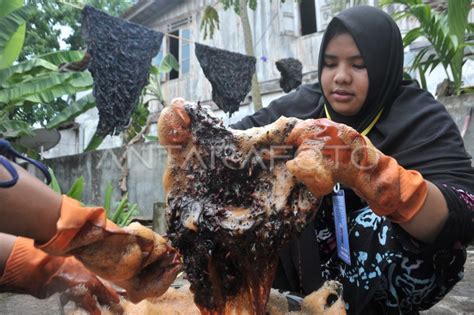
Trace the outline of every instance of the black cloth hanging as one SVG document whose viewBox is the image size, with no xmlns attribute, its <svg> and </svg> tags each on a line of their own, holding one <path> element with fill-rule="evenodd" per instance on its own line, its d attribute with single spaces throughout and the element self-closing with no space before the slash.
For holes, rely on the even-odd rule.
<svg viewBox="0 0 474 315">
<path fill-rule="evenodd" d="M 118 133 L 128 125 L 131 116 L 140 96 L 142 90 L 148 81 L 151 62 L 152 58 L 157 55 L 162 43 L 163 33 L 157 32 L 119 18 L 113 17 L 90 6 L 85 6 L 82 12 L 82 26 L 81 31 L 87 45 L 87 51 L 91 57 L 88 68 L 94 79 L 94 87 L 93 91 L 100 117 L 96 134 L 102 136 Z"/>
<path fill-rule="evenodd" d="M 209 80 L 212 86 L 212 99 L 219 108 L 230 115 L 239 109 L 239 106 L 251 89 L 252 77 L 256 69 L 256 58 L 254 57 L 219 49 L 196 43 L 195 46 L 195 54 L 207 79 Z"/>
<path fill-rule="evenodd" d="M 286 94 L 287 93 L 301 85 L 302 81 L 302 68 L 303 68 L 302 64 L 299 60 L 292 58 L 285 58 L 277 61 L 275 64 L 277 68 L 281 74 L 281 77 L 279 81 L 280 86 Z"/>
</svg>

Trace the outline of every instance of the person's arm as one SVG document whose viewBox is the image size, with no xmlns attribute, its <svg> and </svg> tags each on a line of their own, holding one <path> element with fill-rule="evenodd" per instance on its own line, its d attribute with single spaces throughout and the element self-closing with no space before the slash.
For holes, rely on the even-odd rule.
<svg viewBox="0 0 474 315">
<path fill-rule="evenodd" d="M 430 182 L 425 180 L 428 190 L 425 202 L 421 209 L 419 210 L 411 220 L 399 224 L 402 228 L 415 238 L 421 241 L 428 243 L 433 242 L 438 235 L 447 220 L 449 214 L 446 200 L 440 190 L 435 185 Z"/>
<path fill-rule="evenodd" d="M 9 188 L 0 188 L 0 214 L 2 218 L 0 221 L 0 232 L 31 238 L 36 240 L 40 243 L 44 243 L 53 237 L 56 232 L 56 223 L 59 218 L 62 197 L 38 179 L 16 164 L 12 163 L 18 172 L 19 176 L 18 182 L 13 186 Z M 10 179 L 10 175 L 4 167 L 0 165 L 0 180 L 4 181 Z"/>
<path fill-rule="evenodd" d="M 384 216 L 398 224 L 416 239 L 429 243 L 434 241 L 446 222 L 448 215 L 447 203 L 441 191 L 433 184 L 425 180 L 419 172 L 412 170 L 408 170 L 399 165 L 395 159 L 382 153 L 373 146 L 370 140 L 353 129 L 345 125 L 336 123 L 326 119 L 305 120 L 297 124 L 288 137 L 288 144 L 295 145 L 298 149 L 297 156 L 292 160 L 287 162 L 287 166 L 290 172 L 305 184 L 315 196 L 320 197 L 330 193 L 336 183 L 340 183 L 353 189 L 360 197 L 366 201 L 373 212 L 380 216 Z"/>
<path fill-rule="evenodd" d="M 55 293 L 61 293 L 61 303 L 65 304 L 70 300 L 74 301 L 78 307 L 82 308 L 91 314 L 101 314 L 99 304 L 111 308 L 119 314 L 123 311 L 119 304 L 119 296 L 115 290 L 102 282 L 92 273 L 73 257 L 57 257 L 48 255 L 35 247 L 32 239 L 22 238 L 0 233 L 0 292 L 27 294 L 40 298 L 46 298 Z"/>
<path fill-rule="evenodd" d="M 52 256 L 68 256 L 73 255 L 90 270 L 106 280 L 111 280 L 127 290 L 129 299 L 134 303 L 146 298 L 159 296 L 163 294 L 181 269 L 179 255 L 176 250 L 167 244 L 167 240 L 145 227 L 137 225 L 120 228 L 107 218 L 104 207 L 83 207 L 79 201 L 59 194 L 15 164 L 19 177 L 18 182 L 10 188 L 0 188 L 0 214 L 2 218 L 0 225 L 0 232 L 26 237 L 35 240 L 36 247 Z M 7 171 L 0 165 L 0 180 L 10 179 Z M 143 283 L 148 283 L 144 288 Z"/>
<path fill-rule="evenodd" d="M 15 243 L 16 237 L 8 234 L 0 233 L 0 279 L 4 272 L 7 261 L 12 251 L 13 247 Z"/>
</svg>

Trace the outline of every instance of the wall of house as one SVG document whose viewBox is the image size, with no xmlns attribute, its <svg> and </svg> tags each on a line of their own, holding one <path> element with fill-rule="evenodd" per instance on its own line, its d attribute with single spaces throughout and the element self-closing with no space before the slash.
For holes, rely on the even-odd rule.
<svg viewBox="0 0 474 315">
<path fill-rule="evenodd" d="M 278 84 L 280 74 L 274 65 L 275 61 L 281 58 L 292 57 L 299 59 L 303 64 L 303 81 L 307 83 L 317 81 L 317 63 L 318 53 L 323 34 L 321 31 L 301 36 L 301 12 L 298 4 L 289 0 L 283 4 L 279 1 L 259 1 L 256 11 L 249 10 L 251 27 L 253 32 L 255 52 L 257 59 L 257 73 L 259 77 L 263 103 L 266 107 L 272 100 L 284 95 Z M 214 0 L 181 0 L 172 5 L 168 4 L 166 10 L 148 13 L 146 20 L 141 20 L 140 15 L 132 15 L 128 18 L 133 22 L 144 24 L 148 27 L 167 33 L 180 29 L 190 30 L 190 40 L 211 46 L 241 53 L 245 51 L 240 19 L 231 9 L 224 11 L 222 4 Z M 178 78 L 169 81 L 163 76 L 162 88 L 165 100 L 169 101 L 175 97 L 183 97 L 189 100 L 211 105 L 211 85 L 205 77 L 194 53 L 194 44 L 189 46 L 189 72 L 180 74 Z M 79 125 L 78 129 L 61 131 L 62 139 L 59 145 L 44 154 L 45 158 L 81 153 L 88 143 L 94 132 L 98 122 L 97 110 L 93 109 L 75 119 Z M 214 38 L 204 40 L 200 25 L 204 8 L 208 5 L 214 5 L 219 12 L 220 20 L 220 29 L 215 32 Z M 253 104 L 246 98 L 239 110 L 230 117 L 213 105 L 214 113 L 223 119 L 225 124 L 231 124 L 254 112 Z M 332 13 L 329 0 L 315 0 L 316 5 L 320 10 L 316 12 L 319 30 L 328 22 Z M 445 71 L 439 66 L 428 76 L 428 88 L 431 93 L 435 93 L 437 84 L 445 78 Z M 474 85 L 474 62 L 468 60 L 464 67 L 464 84 Z M 108 136 L 99 148 L 104 149 L 122 146 L 122 138 Z M 421 41 L 413 45 L 412 51 L 407 51 L 405 59 L 407 67 L 417 51 L 427 44 Z M 402 32 L 406 32 L 416 25 L 412 20 L 401 20 L 399 25 Z M 171 39 L 164 36 L 162 48 L 166 54 Z M 396 10 L 396 6 L 387 8 L 390 13 Z M 469 20 L 474 21 L 474 9 Z M 366 0 L 373 4 L 378 1 Z M 415 78 L 418 73 L 411 73 Z"/>
<path fill-rule="evenodd" d="M 257 58 L 257 71 L 263 96 L 274 93 L 274 91 L 267 89 L 266 82 L 279 80 L 280 74 L 273 63 L 282 58 L 293 57 L 298 59 L 304 64 L 303 73 L 308 74 L 317 71 L 317 54 L 322 37 L 321 32 L 311 34 L 304 36 L 298 36 L 298 28 L 296 16 L 297 12 L 297 5 L 290 1 L 283 4 L 279 1 L 260 1 L 255 11 L 249 11 L 251 25 L 253 32 L 255 54 Z M 220 29 L 215 32 L 213 39 L 204 39 L 200 27 L 203 12 L 206 5 L 215 3 L 215 1 L 200 0 L 202 1 L 186 1 L 176 6 L 170 11 L 159 16 L 155 22 L 147 26 L 159 31 L 166 33 L 170 30 L 170 25 L 175 21 L 182 20 L 188 17 L 191 22 L 181 27 L 181 29 L 190 29 L 192 41 L 227 50 L 240 53 L 245 53 L 244 42 L 240 18 L 231 10 L 224 11 L 222 4 L 218 4 L 214 7 L 219 11 L 220 21 Z M 175 97 L 184 97 L 189 100 L 207 102 L 211 101 L 211 86 L 205 77 L 194 53 L 194 45 L 190 45 L 190 71 L 186 74 L 180 74 L 179 78 L 163 82 L 162 87 L 165 99 L 170 100 Z M 293 32 L 284 29 L 284 20 L 282 16 L 282 9 L 283 5 L 289 6 L 293 15 Z M 170 38 L 165 37 L 163 47 L 166 52 Z M 267 98 L 267 104 L 272 98 Z"/>
</svg>

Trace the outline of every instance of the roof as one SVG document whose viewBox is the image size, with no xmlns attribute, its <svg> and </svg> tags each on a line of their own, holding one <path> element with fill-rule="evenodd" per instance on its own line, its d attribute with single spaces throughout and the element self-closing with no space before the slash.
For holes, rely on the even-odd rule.
<svg viewBox="0 0 474 315">
<path fill-rule="evenodd" d="M 173 7 L 185 1 L 186 0 L 138 0 L 138 2 L 123 13 L 121 17 L 132 22 L 146 26 L 150 25 L 156 21 L 157 17 L 169 11 Z"/>
</svg>

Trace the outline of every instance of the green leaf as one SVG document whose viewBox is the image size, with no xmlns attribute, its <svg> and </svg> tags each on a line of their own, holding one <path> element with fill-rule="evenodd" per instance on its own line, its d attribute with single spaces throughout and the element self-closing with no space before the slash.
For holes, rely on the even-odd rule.
<svg viewBox="0 0 474 315">
<path fill-rule="evenodd" d="M 159 72 L 162 73 L 166 73 L 171 72 L 174 68 L 174 70 L 179 71 L 179 64 L 175 57 L 171 54 L 167 54 L 163 59 L 160 64 L 159 67 Z"/>
<path fill-rule="evenodd" d="M 25 6 L 14 10 L 5 15 L 0 18 L 0 70 L 9 66 L 17 59 L 22 47 L 25 35 L 25 22 L 29 19 L 33 12 L 33 8 L 29 6 Z M 11 1 L 12 5 L 9 9 L 12 9 L 19 1 Z M 2 8 L 4 3 L 6 1 L 2 1 Z M 0 14 L 4 14 L 4 10 Z"/>
<path fill-rule="evenodd" d="M 412 42 L 422 36 L 422 33 L 420 28 L 418 27 L 419 28 L 415 28 L 406 33 L 403 39 L 403 46 L 405 47 L 409 46 Z"/>
<path fill-rule="evenodd" d="M 202 19 L 200 26 L 200 30 L 204 32 L 203 40 L 204 39 L 205 40 L 208 36 L 211 40 L 213 38 L 215 30 L 219 30 L 220 21 L 219 20 L 219 16 L 217 11 L 214 7 L 210 6 L 207 6 L 204 11 Z"/>
<path fill-rule="evenodd" d="M 40 70 L 57 71 L 57 66 L 45 60 L 38 58 L 36 58 L 31 60 L 25 61 L 9 67 L 0 71 L 0 85 L 6 81 L 15 74 L 19 74 L 21 76 L 25 76 L 29 74 L 33 70 L 42 71 Z"/>
<path fill-rule="evenodd" d="M 28 124 L 22 121 L 3 119 L 4 120 L 0 120 L 0 137 L 7 138 L 14 138 L 25 135 L 31 135 L 31 126 Z"/>
<path fill-rule="evenodd" d="M 151 65 L 150 70 L 150 75 L 157 75 L 159 74 L 159 70 L 157 66 L 155 65 Z"/>
<path fill-rule="evenodd" d="M 121 215 L 124 211 L 128 202 L 128 193 L 126 193 L 122 198 L 119 203 L 117 207 L 112 215 L 111 221 L 115 223 L 118 223 L 118 220 Z"/>
<path fill-rule="evenodd" d="M 79 201 L 82 199 L 82 194 L 84 190 L 84 177 L 82 176 L 80 176 L 73 184 L 72 186 L 66 195 L 70 197 Z"/>
<path fill-rule="evenodd" d="M 155 143 L 159 142 L 159 138 L 156 136 L 148 135 L 144 135 L 144 138 L 148 141 L 153 142 L 157 142 Z"/>
<path fill-rule="evenodd" d="M 54 173 L 54 171 L 50 168 L 48 168 L 49 173 L 51 177 L 51 182 L 49 186 L 57 193 L 60 194 L 62 194 L 60 186 Z"/>
<path fill-rule="evenodd" d="M 55 100 L 55 99 L 64 95 L 72 95 L 78 92 L 90 89 L 91 85 L 88 85 L 91 81 L 89 72 L 59 73 L 52 72 L 38 77 L 26 82 L 21 82 L 6 89 L 0 90 L 0 102 L 9 103 L 17 103 L 20 105 L 25 101 L 41 103 L 47 103 Z"/>
<path fill-rule="evenodd" d="M 78 61 L 82 60 L 84 56 L 84 51 L 76 50 L 73 50 L 69 51 L 60 51 L 44 54 L 36 57 L 47 61 L 57 66 L 62 65 L 60 64 Z"/>
<path fill-rule="evenodd" d="M 111 217 L 110 216 L 111 208 L 111 202 L 113 190 L 113 187 L 111 183 L 108 183 L 106 187 L 106 189 L 104 199 L 104 208 L 106 212 L 107 218 Z"/>
<path fill-rule="evenodd" d="M 85 148 L 84 152 L 87 152 L 92 151 L 98 148 L 103 141 L 105 137 L 94 134 L 86 148 Z"/>
<path fill-rule="evenodd" d="M 95 99 L 92 94 L 89 94 L 72 103 L 56 116 L 52 119 L 50 123 L 45 127 L 49 129 L 56 128 L 62 124 L 71 121 L 76 117 L 94 107 L 95 107 Z"/>
<path fill-rule="evenodd" d="M 136 204 L 131 205 L 131 207 L 129 203 L 129 209 L 126 213 L 124 217 L 120 220 L 119 226 L 123 227 L 129 225 L 133 218 L 132 217 L 132 216 L 136 216 L 139 212 L 138 209 L 138 205 Z"/>
</svg>

